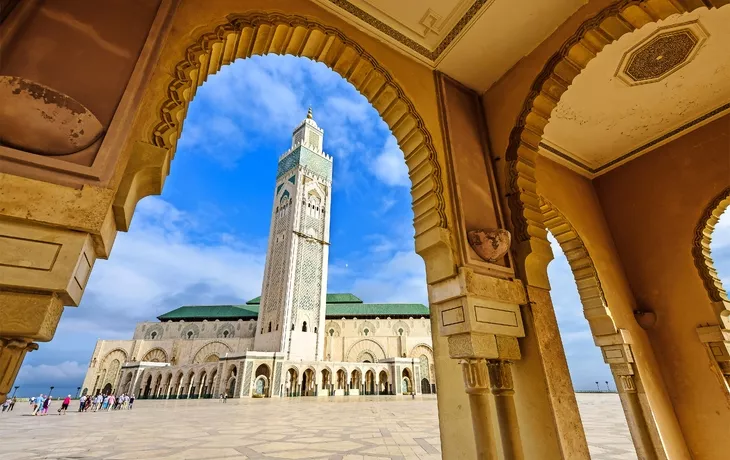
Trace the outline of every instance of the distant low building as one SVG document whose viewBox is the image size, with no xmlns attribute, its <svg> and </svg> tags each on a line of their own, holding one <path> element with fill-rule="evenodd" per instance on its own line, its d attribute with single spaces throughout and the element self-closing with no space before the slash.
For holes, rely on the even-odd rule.
<svg viewBox="0 0 730 460">
<path fill-rule="evenodd" d="M 338 395 L 432 393 L 435 385 L 429 308 L 421 304 L 369 304 L 352 294 L 326 294 L 332 171 L 332 158 L 322 152 L 323 131 L 312 118 L 311 112 L 294 131 L 291 148 L 279 159 L 262 295 L 241 305 L 183 306 L 157 317 L 160 322 L 138 323 L 132 340 L 98 340 L 83 386 L 83 393 L 132 393 L 142 398 L 205 398 L 227 393 L 230 397 L 301 395 Z"/>
</svg>

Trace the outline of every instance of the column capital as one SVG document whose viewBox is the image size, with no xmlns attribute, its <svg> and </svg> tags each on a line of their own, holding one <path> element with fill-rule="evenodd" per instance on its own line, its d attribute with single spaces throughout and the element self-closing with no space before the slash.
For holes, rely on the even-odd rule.
<svg viewBox="0 0 730 460">
<path fill-rule="evenodd" d="M 5 401 L 25 356 L 26 352 L 37 350 L 39 345 L 31 340 L 33 339 L 16 337 L 10 338 L 4 337 L 0 337 L 0 404 Z"/>
<path fill-rule="evenodd" d="M 461 364 L 466 394 L 485 394 L 489 393 L 489 382 L 486 359 L 480 358 L 469 358 L 459 360 L 460 366 Z"/>
<path fill-rule="evenodd" d="M 506 360 L 487 360 L 487 366 L 492 394 L 514 393 L 514 387 L 511 369 L 511 362 Z"/>
</svg>

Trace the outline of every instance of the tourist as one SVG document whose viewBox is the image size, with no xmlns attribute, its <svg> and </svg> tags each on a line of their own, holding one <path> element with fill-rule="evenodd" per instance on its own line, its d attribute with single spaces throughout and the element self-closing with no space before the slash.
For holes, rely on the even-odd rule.
<svg viewBox="0 0 730 460">
<path fill-rule="evenodd" d="M 52 398 L 50 395 L 43 401 L 43 402 L 41 414 L 42 416 L 47 415 L 48 410 L 49 410 Z"/>
<path fill-rule="evenodd" d="M 87 398 L 86 395 L 82 395 L 79 401 L 79 407 L 78 412 L 82 412 L 84 410 Z"/>
<path fill-rule="evenodd" d="M 111 411 L 113 408 L 115 404 L 115 400 L 116 400 L 113 394 L 111 394 L 108 396 L 108 400 L 106 403 L 107 411 Z"/>
<path fill-rule="evenodd" d="M 6 410 L 8 410 L 10 405 L 10 401 L 11 400 L 7 399 L 6 400 L 2 405 L 2 410 L 3 414 Z"/>
<path fill-rule="evenodd" d="M 85 412 L 87 412 L 90 408 L 92 404 L 92 397 L 90 396 L 89 395 L 86 399 L 86 401 L 83 410 Z"/>
<path fill-rule="evenodd" d="M 102 400 L 101 410 L 106 410 L 108 406 L 109 400 L 109 395 L 105 395 Z"/>
<path fill-rule="evenodd" d="M 42 405 L 44 401 L 44 396 L 45 395 L 41 394 L 38 398 L 34 398 L 33 405 L 32 415 L 37 415 L 40 409 L 41 410 L 42 409 Z"/>
<path fill-rule="evenodd" d="M 65 415 L 71 401 L 71 395 L 69 394 L 62 402 L 62 404 L 58 411 L 59 415 L 63 414 Z"/>
<path fill-rule="evenodd" d="M 227 401 L 228 395 L 226 391 L 223 396 L 223 402 L 226 403 Z"/>
<path fill-rule="evenodd" d="M 128 409 L 131 410 L 132 408 L 133 402 L 134 404 L 135 399 L 134 395 L 131 395 L 129 400 L 129 404 Z"/>
<path fill-rule="evenodd" d="M 220 393 L 219 396 L 219 402 L 223 402 L 224 400 L 223 395 L 224 397 L 223 393 Z"/>
<path fill-rule="evenodd" d="M 10 405 L 9 410 L 12 411 L 13 411 L 14 405 L 15 405 L 17 401 L 17 397 L 13 397 L 11 402 Z"/>
</svg>

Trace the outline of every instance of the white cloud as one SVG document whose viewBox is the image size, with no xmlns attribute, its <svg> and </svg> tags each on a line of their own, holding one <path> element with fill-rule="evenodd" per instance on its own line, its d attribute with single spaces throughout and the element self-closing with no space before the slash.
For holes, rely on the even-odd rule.
<svg viewBox="0 0 730 460">
<path fill-rule="evenodd" d="M 408 169 L 404 159 L 404 155 L 398 146 L 395 138 L 391 134 L 388 138 L 380 154 L 374 160 L 371 165 L 372 173 L 380 180 L 387 185 L 392 186 L 399 186 L 410 187 L 411 183 L 408 174 Z"/>
<path fill-rule="evenodd" d="M 217 296 L 226 296 L 231 300 L 242 302 L 257 295 L 260 289 L 265 255 L 263 248 L 250 247 L 230 234 L 223 234 L 212 243 L 198 243 L 192 236 L 197 225 L 194 218 L 160 198 L 150 197 L 140 202 L 129 233 L 119 235 L 114 247 L 111 261 L 98 263 L 92 275 L 86 294 L 93 302 L 104 301 L 103 309 L 135 319 L 151 320 L 166 309 L 180 305 L 171 305 L 170 301 L 193 289 L 199 289 L 185 303 L 194 303 L 198 300 L 212 300 Z M 95 306 L 82 305 L 87 309 Z"/>
<path fill-rule="evenodd" d="M 83 380 L 87 370 L 87 365 L 74 361 L 66 361 L 53 365 L 44 364 L 35 365 L 24 365 L 20 370 L 18 376 L 18 381 L 33 382 L 41 382 L 52 381 L 62 383 L 70 381 L 74 382 Z"/>
</svg>

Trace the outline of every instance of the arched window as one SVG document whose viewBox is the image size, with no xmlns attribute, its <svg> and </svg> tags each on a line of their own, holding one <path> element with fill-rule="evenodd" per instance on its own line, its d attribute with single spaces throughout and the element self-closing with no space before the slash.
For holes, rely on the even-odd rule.
<svg viewBox="0 0 730 460">
<path fill-rule="evenodd" d="M 369 329 L 365 328 L 363 331 L 363 332 L 366 337 L 369 333 Z"/>
<path fill-rule="evenodd" d="M 188 339 L 192 339 L 194 334 L 192 331 L 188 331 L 187 336 Z"/>
<path fill-rule="evenodd" d="M 401 328 L 399 328 L 398 331 L 399 336 L 402 336 L 404 332 L 405 331 Z"/>
<path fill-rule="evenodd" d="M 307 324 L 305 320 L 302 325 L 302 332 L 307 332 Z"/>
<path fill-rule="evenodd" d="M 318 329 L 316 326 L 314 329 L 314 333 L 317 333 Z"/>
<path fill-rule="evenodd" d="M 278 331 L 279 327 L 278 323 L 276 326 L 276 330 Z"/>
<path fill-rule="evenodd" d="M 228 332 L 227 330 L 223 332 L 223 337 L 226 338 L 229 336 L 229 330 Z"/>
<path fill-rule="evenodd" d="M 155 331 L 153 331 L 150 336 L 152 338 L 150 339 L 155 339 L 157 335 L 157 332 Z"/>
<path fill-rule="evenodd" d="M 334 331 L 335 333 L 334 329 L 330 329 L 329 332 L 329 334 L 331 337 L 334 336 Z"/>
<path fill-rule="evenodd" d="M 292 324 L 291 330 L 294 331 L 295 329 L 295 324 Z"/>
<path fill-rule="evenodd" d="M 271 332 L 272 330 L 272 324 L 270 321 L 268 324 L 268 332 Z"/>
</svg>

